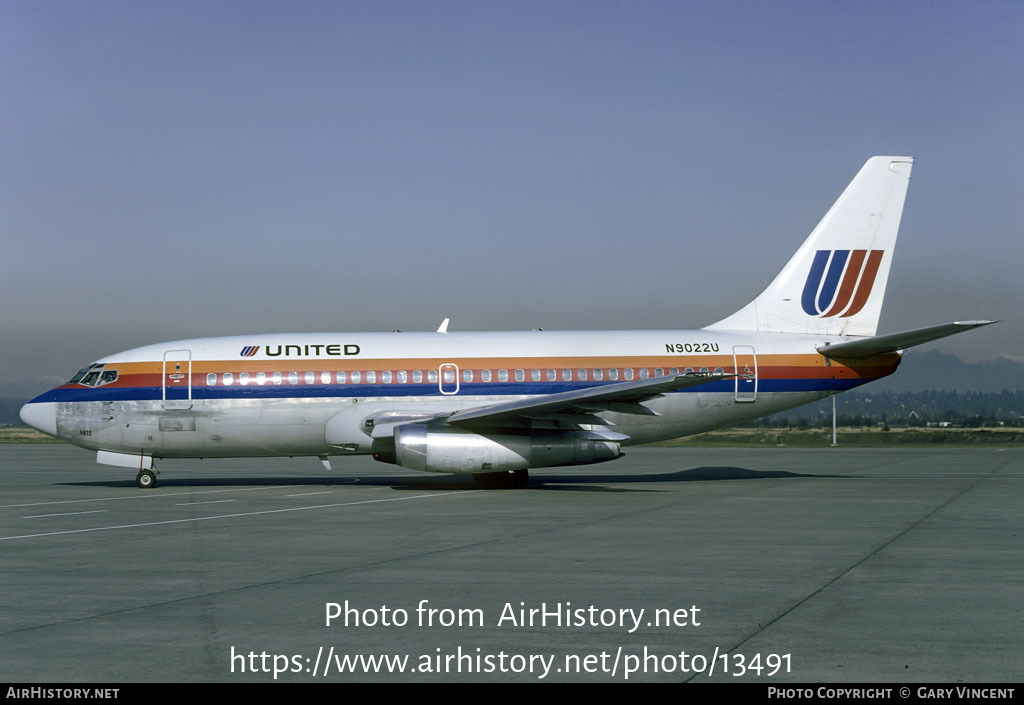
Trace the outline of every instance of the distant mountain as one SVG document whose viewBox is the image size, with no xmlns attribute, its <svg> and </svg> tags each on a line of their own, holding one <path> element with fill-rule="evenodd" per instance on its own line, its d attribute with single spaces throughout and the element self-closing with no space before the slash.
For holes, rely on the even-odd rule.
<svg viewBox="0 0 1024 705">
<path fill-rule="evenodd" d="M 977 363 L 965 363 L 955 356 L 932 350 L 921 352 L 911 350 L 906 353 L 898 371 L 889 377 L 871 384 L 864 390 L 879 391 L 906 392 L 936 390 L 966 392 L 971 391 L 992 392 L 1024 390 L 1024 364 L 1004 357 Z"/>
<path fill-rule="evenodd" d="M 25 403 L 26 399 L 19 397 L 0 397 L 0 426 L 15 425 L 20 425 L 21 423 L 18 413 L 22 405 Z"/>
</svg>

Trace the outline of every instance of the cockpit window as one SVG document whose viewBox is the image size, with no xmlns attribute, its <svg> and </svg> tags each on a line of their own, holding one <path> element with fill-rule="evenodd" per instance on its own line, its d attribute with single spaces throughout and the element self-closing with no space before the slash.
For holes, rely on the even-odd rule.
<svg viewBox="0 0 1024 705">
<path fill-rule="evenodd" d="M 104 370 L 102 364 L 95 364 L 82 370 L 73 377 L 70 383 L 78 383 L 86 386 L 93 387 L 101 386 L 113 383 L 118 379 L 118 371 L 113 369 L 108 369 Z"/>
<path fill-rule="evenodd" d="M 99 372 L 104 367 L 104 363 L 94 363 L 80 370 L 69 380 L 68 384 L 75 383 L 87 384 L 90 386 L 95 386 L 96 381 L 96 377 L 89 377 L 89 379 L 93 381 L 87 382 L 83 380 L 91 371 Z M 116 380 L 116 371 L 114 371 L 115 375 Z"/>
</svg>

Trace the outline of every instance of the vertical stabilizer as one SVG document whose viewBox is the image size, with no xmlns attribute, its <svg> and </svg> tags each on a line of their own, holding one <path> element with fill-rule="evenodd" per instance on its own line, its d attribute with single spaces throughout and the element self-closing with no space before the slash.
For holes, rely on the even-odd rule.
<svg viewBox="0 0 1024 705">
<path fill-rule="evenodd" d="M 707 327 L 713 329 L 835 335 L 873 336 L 876 332 L 913 161 L 912 157 L 876 156 L 869 159 L 775 279 L 758 297 L 734 314 Z"/>
</svg>

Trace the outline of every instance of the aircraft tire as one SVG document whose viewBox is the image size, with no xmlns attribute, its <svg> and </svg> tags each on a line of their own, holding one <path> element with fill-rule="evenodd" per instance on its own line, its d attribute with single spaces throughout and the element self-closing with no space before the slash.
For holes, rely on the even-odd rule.
<svg viewBox="0 0 1024 705">
<path fill-rule="evenodd" d="M 141 470 L 136 478 L 137 487 L 141 489 L 151 489 L 156 487 L 157 483 L 155 473 L 149 470 Z"/>
</svg>

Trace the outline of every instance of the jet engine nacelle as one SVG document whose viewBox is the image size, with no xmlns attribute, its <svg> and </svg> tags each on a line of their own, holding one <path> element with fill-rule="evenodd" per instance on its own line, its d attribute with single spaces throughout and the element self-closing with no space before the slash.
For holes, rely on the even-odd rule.
<svg viewBox="0 0 1024 705">
<path fill-rule="evenodd" d="M 430 428 L 421 424 L 405 424 L 394 430 L 395 463 L 405 468 L 438 473 L 492 473 L 543 467 L 597 463 L 616 459 L 621 455 L 618 442 L 587 438 L 584 432 L 536 431 L 520 435 L 508 434 L 493 434 L 484 435 L 456 428 Z"/>
</svg>

